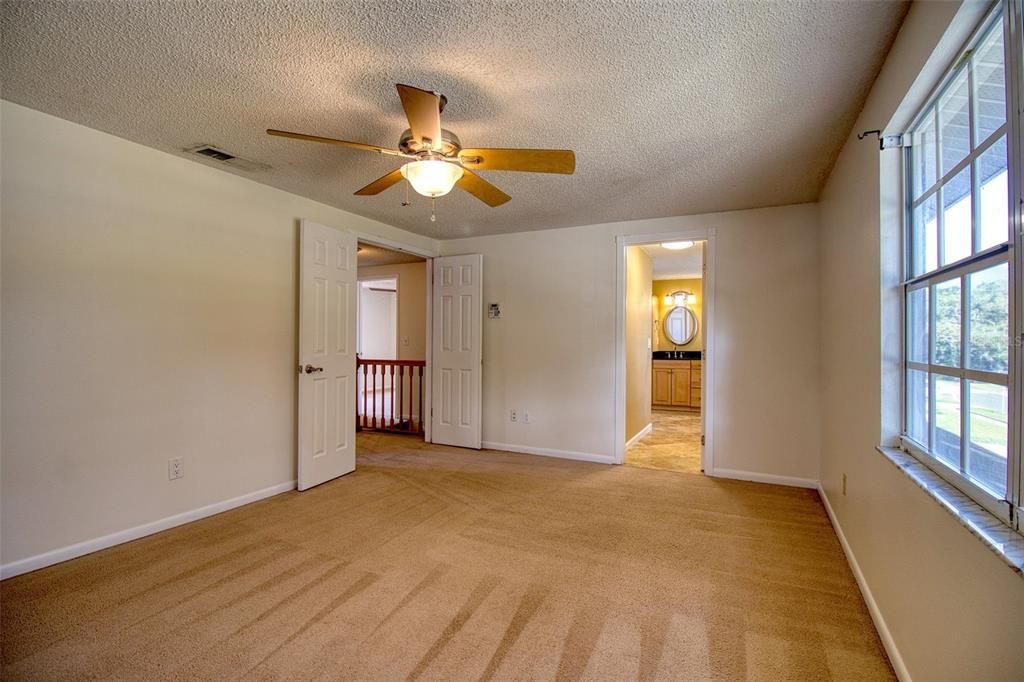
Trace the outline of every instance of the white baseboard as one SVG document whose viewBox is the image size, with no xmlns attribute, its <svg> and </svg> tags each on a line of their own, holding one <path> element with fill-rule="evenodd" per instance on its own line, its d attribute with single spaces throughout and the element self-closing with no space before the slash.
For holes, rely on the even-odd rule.
<svg viewBox="0 0 1024 682">
<path fill-rule="evenodd" d="M 812 479 L 802 478 L 727 469 L 716 468 L 709 472 L 706 472 L 708 476 L 732 479 L 780 485 L 815 489 L 819 488 L 819 481 Z"/>
<path fill-rule="evenodd" d="M 817 490 L 855 578 L 897 677 L 902 682 L 911 682 L 911 677 L 901 656 L 894 639 L 885 621 L 840 525 L 823 487 L 819 483 Z"/>
<path fill-rule="evenodd" d="M 615 464 L 614 459 L 611 455 L 607 455 L 533 447 L 513 444 L 485 441 L 481 444 L 484 449 L 496 450 L 574 460 L 608 464 Z"/>
<path fill-rule="evenodd" d="M 56 564 L 120 544 L 134 540 L 193 521 L 220 513 L 247 504 L 295 489 L 297 481 L 290 481 L 199 508 L 181 513 L 131 528 L 5 564 L 0 567 L 0 580 Z"/>
<path fill-rule="evenodd" d="M 627 442 L 625 447 L 627 449 L 637 442 L 639 440 L 647 435 L 652 431 L 653 425 L 652 423 L 649 423 L 631 438 Z"/>
</svg>

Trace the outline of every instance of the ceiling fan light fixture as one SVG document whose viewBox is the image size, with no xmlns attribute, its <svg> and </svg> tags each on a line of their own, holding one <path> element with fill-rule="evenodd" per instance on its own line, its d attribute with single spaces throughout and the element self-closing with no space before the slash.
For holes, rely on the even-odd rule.
<svg viewBox="0 0 1024 682">
<path fill-rule="evenodd" d="M 448 194 L 463 175 L 463 168 L 455 164 L 435 159 L 428 159 L 407 163 L 401 167 L 401 173 L 410 183 L 415 191 L 424 196 L 434 198 Z"/>
<path fill-rule="evenodd" d="M 695 243 L 691 240 L 682 240 L 684 241 L 663 242 L 659 245 L 663 248 L 670 250 L 683 250 L 692 247 Z"/>
</svg>

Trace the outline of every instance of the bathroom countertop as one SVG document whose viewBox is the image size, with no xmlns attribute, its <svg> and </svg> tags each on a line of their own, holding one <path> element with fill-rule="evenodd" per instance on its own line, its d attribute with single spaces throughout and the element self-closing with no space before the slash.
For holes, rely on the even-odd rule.
<svg viewBox="0 0 1024 682">
<path fill-rule="evenodd" d="M 687 351 L 652 351 L 652 359 L 657 360 L 702 360 L 702 351 Z"/>
</svg>

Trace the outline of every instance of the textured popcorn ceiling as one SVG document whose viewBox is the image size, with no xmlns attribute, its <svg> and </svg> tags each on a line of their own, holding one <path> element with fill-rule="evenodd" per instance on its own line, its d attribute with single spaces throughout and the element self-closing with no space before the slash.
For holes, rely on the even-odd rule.
<svg viewBox="0 0 1024 682">
<path fill-rule="evenodd" d="M 750 2 L 623 0 L 615 2 L 382 0 L 377 2 L 2 2 L 2 94 L 5 99 L 172 153 L 206 142 L 272 168 L 237 174 L 419 233 L 445 238 L 814 201 L 907 9 L 891 2 Z M 459 190 L 438 201 L 438 222 L 429 223 L 429 199 L 403 209 L 404 184 L 375 197 L 353 197 L 353 191 L 397 166 L 395 160 L 363 152 L 269 137 L 262 132 L 270 126 L 394 147 L 406 124 L 394 86 L 397 81 L 440 91 L 450 99 L 442 121 L 468 146 L 572 148 L 578 155 L 574 176 L 490 172 L 481 174 L 513 196 L 512 202 L 492 210 Z"/>
</svg>

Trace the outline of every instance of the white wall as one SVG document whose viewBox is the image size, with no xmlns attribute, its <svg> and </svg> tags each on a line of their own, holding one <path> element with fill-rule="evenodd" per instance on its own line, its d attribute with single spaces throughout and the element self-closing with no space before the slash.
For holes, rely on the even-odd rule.
<svg viewBox="0 0 1024 682">
<path fill-rule="evenodd" d="M 358 353 L 364 358 L 397 360 L 398 318 L 396 291 L 381 291 L 362 285 L 359 288 L 358 311 Z M 394 286 L 396 280 L 385 280 L 378 283 L 383 285 Z"/>
<path fill-rule="evenodd" d="M 892 302 L 893 265 L 899 266 L 899 151 L 879 152 L 874 140 L 858 142 L 851 133 L 821 197 L 821 240 L 823 415 L 821 476 L 823 488 L 898 651 L 894 663 L 916 680 L 1019 680 L 1024 674 L 1024 581 L 874 448 L 892 435 L 898 422 L 898 403 L 881 397 L 891 395 L 899 374 L 892 371 L 893 349 L 898 350 L 898 318 L 883 325 L 882 301 Z M 962 13 L 953 28 L 965 33 L 980 2 L 959 8 L 957 3 L 918 3 L 913 6 L 853 131 L 886 127 L 895 133 L 908 114 L 905 96 L 911 88 L 918 103 L 954 54 L 927 61 L 959 9 Z M 845 497 L 840 489 L 843 472 L 849 480 Z M 923 68 L 931 72 L 915 84 Z"/>
<path fill-rule="evenodd" d="M 397 289 L 398 323 L 398 360 L 426 360 L 427 276 L 426 262 L 418 262 L 392 265 L 361 267 L 358 272 L 360 279 L 368 278 L 393 277 L 398 281 Z"/>
<path fill-rule="evenodd" d="M 715 455 L 717 468 L 817 480 L 820 443 L 818 401 L 819 388 L 818 206 L 804 205 L 538 231 L 440 242 L 443 254 L 480 253 L 484 255 L 484 302 L 502 304 L 501 319 L 484 319 L 483 438 L 489 442 L 582 454 L 610 460 L 614 454 L 614 412 L 616 235 L 655 234 L 694 228 L 715 228 L 715 334 L 718 354 L 715 363 Z M 508 422 L 509 409 L 530 410 L 530 424 Z"/>
<path fill-rule="evenodd" d="M 436 242 L 192 162 L 5 102 L 2 106 L 2 456 L 2 560 L 8 563 L 293 480 L 295 476 L 295 409 L 297 226 L 300 217 L 434 251 Z M 167 459 L 184 456 L 185 478 L 167 481 Z"/>
</svg>

